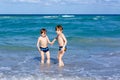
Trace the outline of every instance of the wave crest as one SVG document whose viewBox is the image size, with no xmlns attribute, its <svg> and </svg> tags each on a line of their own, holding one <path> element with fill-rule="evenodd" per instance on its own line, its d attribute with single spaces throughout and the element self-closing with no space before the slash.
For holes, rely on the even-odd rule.
<svg viewBox="0 0 120 80">
<path fill-rule="evenodd" d="M 62 17 L 66 17 L 67 18 L 71 17 L 75 17 L 75 15 L 62 15 Z"/>
</svg>

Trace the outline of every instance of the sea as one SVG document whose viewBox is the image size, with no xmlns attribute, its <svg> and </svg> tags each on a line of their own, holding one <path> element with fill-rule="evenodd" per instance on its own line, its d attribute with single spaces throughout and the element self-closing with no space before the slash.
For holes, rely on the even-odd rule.
<svg viewBox="0 0 120 80">
<path fill-rule="evenodd" d="M 14 15 L 0 15 L 0 80 L 120 80 L 120 15 L 99 15 L 95 14 L 91 15 L 71 14 L 42 14 L 36 15 L 38 14 L 30 15 L 18 15 L 12 14 Z M 51 42 L 57 35 L 55 29 L 56 25 L 62 25 L 63 27 L 63 32 L 68 41 L 67 44 L 67 50 L 64 55 L 63 59 L 65 66 L 63 67 L 59 67 L 57 57 L 59 48 L 57 40 L 54 45 L 48 45 L 50 53 L 51 59 L 51 64 L 49 65 L 40 63 L 41 57 L 39 52 L 38 51 L 36 46 L 38 38 L 40 35 L 40 29 L 44 27 L 47 31 L 47 35 Z"/>
</svg>

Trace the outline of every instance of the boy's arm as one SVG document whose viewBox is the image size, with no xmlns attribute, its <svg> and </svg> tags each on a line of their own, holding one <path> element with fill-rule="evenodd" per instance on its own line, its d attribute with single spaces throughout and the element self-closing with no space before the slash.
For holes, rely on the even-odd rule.
<svg viewBox="0 0 120 80">
<path fill-rule="evenodd" d="M 51 44 L 52 44 L 49 39 L 48 36 L 46 36 L 47 38 L 48 43 Z"/>
<path fill-rule="evenodd" d="M 40 42 L 40 38 L 38 38 L 37 45 L 38 51 L 40 52 L 41 51 L 40 48 L 39 44 Z"/>
<path fill-rule="evenodd" d="M 54 43 L 57 39 L 57 37 L 53 39 L 52 44 L 54 44 Z"/>
<path fill-rule="evenodd" d="M 53 43 L 57 40 L 55 39 L 53 39 L 52 44 L 55 44 Z"/>
</svg>

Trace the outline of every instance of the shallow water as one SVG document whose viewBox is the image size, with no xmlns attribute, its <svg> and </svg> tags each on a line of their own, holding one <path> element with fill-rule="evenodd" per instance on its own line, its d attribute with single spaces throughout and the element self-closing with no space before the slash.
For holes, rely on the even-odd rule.
<svg viewBox="0 0 120 80">
<path fill-rule="evenodd" d="M 54 80 L 120 80 L 120 47 L 120 16 L 100 16 L 94 15 L 90 16 L 72 15 L 38 15 L 36 16 L 0 16 L 0 80 Z M 56 58 L 58 49 L 58 46 L 56 42 L 53 46 L 49 45 L 51 56 L 51 65 L 46 65 L 48 64 L 42 65 L 40 63 L 40 55 L 36 47 L 37 38 L 39 37 L 39 32 L 40 28 L 45 27 L 47 30 L 48 37 L 49 37 L 51 41 L 56 35 L 54 27 L 58 24 L 62 24 L 64 28 L 64 34 L 65 34 L 68 41 L 67 48 L 67 50 L 63 58 L 65 65 L 63 68 L 58 67 L 58 62 Z"/>
</svg>

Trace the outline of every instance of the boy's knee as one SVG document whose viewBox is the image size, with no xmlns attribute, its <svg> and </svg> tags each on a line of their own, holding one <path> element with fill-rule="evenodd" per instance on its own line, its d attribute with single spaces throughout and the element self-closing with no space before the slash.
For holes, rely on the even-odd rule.
<svg viewBox="0 0 120 80">
<path fill-rule="evenodd" d="M 44 60 L 44 58 L 41 58 L 41 60 Z"/>
<path fill-rule="evenodd" d="M 50 60 L 50 57 L 47 57 L 48 60 Z"/>
</svg>

